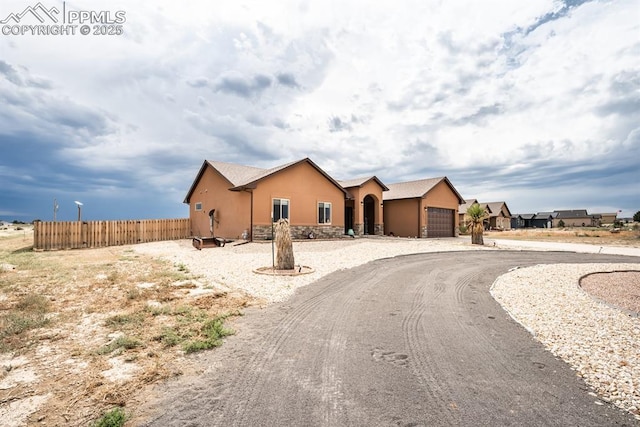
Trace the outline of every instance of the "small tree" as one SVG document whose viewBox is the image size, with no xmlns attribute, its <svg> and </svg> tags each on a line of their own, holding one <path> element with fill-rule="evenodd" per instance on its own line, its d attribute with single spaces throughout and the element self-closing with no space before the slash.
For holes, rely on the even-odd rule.
<svg viewBox="0 0 640 427">
<path fill-rule="evenodd" d="M 563 219 L 559 220 L 558 225 L 558 227 L 563 228 L 565 227 L 565 224 L 563 220 L 561 220 Z"/>
<path fill-rule="evenodd" d="M 484 221 L 488 216 L 486 210 L 478 204 L 475 203 L 468 208 L 466 213 L 468 217 L 467 225 L 471 228 L 471 236 L 472 244 L 484 245 L 483 239 Z"/>
<path fill-rule="evenodd" d="M 275 241 L 277 250 L 276 263 L 276 269 L 281 270 L 293 270 L 295 266 L 292 242 L 288 220 L 284 219 L 280 219 L 276 224 L 275 229 Z"/>
<path fill-rule="evenodd" d="M 633 221 L 636 222 L 640 222 L 640 211 L 637 211 L 633 216 Z"/>
</svg>

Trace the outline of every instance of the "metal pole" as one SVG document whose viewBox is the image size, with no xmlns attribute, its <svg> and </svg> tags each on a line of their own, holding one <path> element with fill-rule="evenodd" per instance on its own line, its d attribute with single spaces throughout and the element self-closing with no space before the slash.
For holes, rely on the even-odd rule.
<svg viewBox="0 0 640 427">
<path fill-rule="evenodd" d="M 81 219 L 81 207 L 82 206 L 78 205 L 78 220 L 80 223 Z"/>
<path fill-rule="evenodd" d="M 271 232 L 272 260 L 272 269 L 276 270 L 275 269 L 275 264 L 274 245 L 274 218 L 273 213 L 272 211 L 271 220 L 272 228 Z"/>
</svg>

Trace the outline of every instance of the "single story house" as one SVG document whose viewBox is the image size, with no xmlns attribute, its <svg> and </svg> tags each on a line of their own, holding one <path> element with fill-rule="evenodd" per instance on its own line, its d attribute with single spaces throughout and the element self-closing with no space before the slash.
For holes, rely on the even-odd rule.
<svg viewBox="0 0 640 427">
<path fill-rule="evenodd" d="M 561 220 L 565 227 L 583 227 L 587 226 L 596 227 L 601 225 L 601 217 L 598 215 L 592 215 L 588 214 L 586 209 L 581 209 L 577 210 L 556 210 L 553 212 L 558 213 L 553 222 L 553 227 L 558 227 Z"/>
<path fill-rule="evenodd" d="M 489 207 L 488 214 L 489 212 L 489 229 L 506 230 L 511 230 L 511 213 L 505 201 L 501 201 L 499 202 L 490 202 L 485 204 Z"/>
<path fill-rule="evenodd" d="M 272 224 L 282 218 L 290 220 L 291 232 L 294 238 L 308 237 L 311 233 L 318 237 L 328 238 L 344 234 L 345 228 L 344 217 L 346 190 L 336 181 L 309 159 L 305 158 L 270 169 L 265 169 L 213 161 L 204 161 L 183 203 L 189 204 L 192 232 L 193 236 L 213 236 L 230 239 L 243 237 L 259 240 L 271 238 Z"/>
<path fill-rule="evenodd" d="M 558 214 L 557 212 L 538 212 L 532 220 L 532 226 L 535 228 L 552 228 L 554 221 Z"/>
<path fill-rule="evenodd" d="M 613 212 L 615 213 L 606 213 L 594 214 L 596 215 L 600 215 L 601 217 L 601 224 L 606 224 L 610 225 L 614 223 L 617 219 L 617 216 L 618 212 Z"/>
<path fill-rule="evenodd" d="M 463 225 L 467 226 L 469 219 L 466 213 L 469 207 L 475 204 L 480 204 L 477 199 L 465 199 L 465 203 L 461 204 L 458 209 L 459 214 L 459 225 Z M 487 215 L 491 214 L 491 209 L 489 205 L 483 202 L 482 206 L 487 213 Z M 484 229 L 488 229 L 489 225 L 489 218 L 487 217 L 483 222 Z"/>
<path fill-rule="evenodd" d="M 396 236 L 443 237 L 458 235 L 458 206 L 463 200 L 448 179 L 444 177 L 387 185 L 375 176 L 339 181 L 331 177 L 308 158 L 268 169 L 204 160 L 184 200 L 189 206 L 192 236 L 214 236 L 220 238 L 262 240 L 271 238 L 272 223 L 282 218 L 289 219 L 292 238 L 331 238 L 346 234 L 351 230 L 357 235 L 373 235 L 392 234 Z"/>
<path fill-rule="evenodd" d="M 458 207 L 465 202 L 447 177 L 432 178 L 386 185 L 389 190 L 383 193 L 384 234 L 407 237 L 453 237 L 459 235 L 459 226 Z"/>
<path fill-rule="evenodd" d="M 309 237 L 330 238 L 346 234 L 352 229 L 355 235 L 375 235 L 390 234 L 408 237 L 448 237 L 458 235 L 458 205 L 464 201 L 446 177 L 386 185 L 375 176 L 339 181 L 334 179 L 308 158 L 269 169 L 205 160 L 199 170 L 184 200 L 188 204 L 192 235 L 200 237 L 211 236 L 228 239 L 262 240 L 271 238 L 272 224 L 282 218 L 289 219 L 292 237 L 300 239 Z"/>
<path fill-rule="evenodd" d="M 511 228 L 515 229 L 526 228 L 533 228 L 533 221 L 536 215 L 534 214 L 516 214 L 511 217 Z"/>
</svg>

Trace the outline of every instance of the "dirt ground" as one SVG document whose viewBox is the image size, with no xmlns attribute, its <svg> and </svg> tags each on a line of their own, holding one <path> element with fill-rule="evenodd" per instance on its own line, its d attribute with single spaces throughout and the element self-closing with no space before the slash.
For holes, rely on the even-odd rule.
<svg viewBox="0 0 640 427">
<path fill-rule="evenodd" d="M 226 325 L 234 323 L 232 317 L 240 314 L 243 307 L 257 302 L 243 295 L 230 295 L 204 285 L 182 265 L 175 265 L 135 253 L 129 246 L 87 250 L 36 252 L 31 251 L 32 235 L 26 230 L 4 230 L 0 236 L 0 417 L 2 425 L 75 426 L 91 425 L 105 413 L 119 405 L 129 411 L 144 394 L 144 387 L 163 379 L 184 374 L 196 369 L 185 355 L 185 349 L 192 351 L 208 346 L 204 326 L 216 319 L 226 319 Z"/>
<path fill-rule="evenodd" d="M 144 399 L 147 386 L 164 379 L 201 370 L 186 353 L 220 344 L 208 335 L 209 327 L 216 324 L 222 332 L 231 333 L 235 316 L 241 315 L 245 306 L 264 303 L 240 293 L 233 294 L 220 291 L 189 271 L 184 264 L 164 261 L 138 253 L 129 246 L 84 250 L 41 252 L 32 251 L 32 234 L 28 226 L 21 231 L 12 226 L 6 230 L 0 230 L 0 415 L 3 425 L 54 426 L 89 426 L 115 406 L 131 412 Z M 635 231 L 617 233 L 581 230 L 537 230 L 487 233 L 488 238 L 547 240 L 623 246 L 640 246 L 639 233 Z"/>
</svg>

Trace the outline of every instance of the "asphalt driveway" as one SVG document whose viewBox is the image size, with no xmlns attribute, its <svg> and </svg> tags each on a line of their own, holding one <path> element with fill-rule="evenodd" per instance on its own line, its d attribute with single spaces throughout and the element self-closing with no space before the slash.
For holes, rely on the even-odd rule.
<svg viewBox="0 0 640 427">
<path fill-rule="evenodd" d="M 585 426 L 638 425 L 637 421 L 630 415 L 591 396 L 588 388 L 563 361 L 556 359 L 523 328 L 514 322 L 491 297 L 488 290 L 495 278 L 513 268 L 543 263 L 584 262 L 640 262 L 638 258 L 609 255 L 537 252 L 480 252 L 421 254 L 381 260 L 330 275 L 298 291 L 288 302 L 250 311 L 235 324 L 238 334 L 226 340 L 222 348 L 197 356 L 207 371 L 163 385 L 159 400 L 148 408 L 147 426 L 415 426 L 453 425 L 472 426 L 532 425 Z"/>
</svg>

